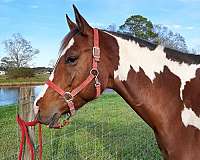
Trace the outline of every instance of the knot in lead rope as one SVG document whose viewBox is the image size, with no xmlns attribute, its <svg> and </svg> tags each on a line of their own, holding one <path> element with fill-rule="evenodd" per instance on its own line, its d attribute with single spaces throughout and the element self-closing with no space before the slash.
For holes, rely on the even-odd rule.
<svg viewBox="0 0 200 160">
<path fill-rule="evenodd" d="M 42 130 L 41 125 L 38 120 L 35 119 L 35 120 L 28 122 L 25 121 L 21 119 L 19 115 L 17 115 L 16 120 L 20 128 L 21 132 L 21 138 L 19 151 L 18 160 L 22 160 L 23 149 L 25 145 L 25 142 L 28 146 L 28 148 L 30 152 L 31 158 L 31 160 L 34 160 L 35 156 L 34 147 L 31 141 L 28 131 L 28 127 L 32 127 L 37 125 L 38 123 L 38 135 L 39 151 L 39 160 L 42 160 Z"/>
</svg>

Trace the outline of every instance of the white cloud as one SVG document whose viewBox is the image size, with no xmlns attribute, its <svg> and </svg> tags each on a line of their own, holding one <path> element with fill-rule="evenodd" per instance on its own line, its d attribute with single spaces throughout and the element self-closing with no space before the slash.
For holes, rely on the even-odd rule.
<svg viewBox="0 0 200 160">
<path fill-rule="evenodd" d="M 188 30 L 193 30 L 195 28 L 192 26 L 188 26 L 184 28 Z"/>
<path fill-rule="evenodd" d="M 170 10 L 165 8 L 160 8 L 160 11 L 163 12 L 167 13 L 171 11 Z"/>
<path fill-rule="evenodd" d="M 9 3 L 14 1 L 16 0 L 2 0 L 3 3 Z"/>
<path fill-rule="evenodd" d="M 103 29 L 107 28 L 109 26 L 104 25 L 106 24 L 100 23 L 88 23 L 93 27 L 95 27 Z"/>
<path fill-rule="evenodd" d="M 178 31 L 181 30 L 193 30 L 196 28 L 193 26 L 186 26 L 178 24 L 166 24 L 162 25 L 165 26 L 172 30 Z"/>
<path fill-rule="evenodd" d="M 37 5 L 32 5 L 30 6 L 32 9 L 36 9 L 40 7 Z"/>
<path fill-rule="evenodd" d="M 178 0 L 178 1 L 186 3 L 199 2 L 200 2 L 200 0 Z"/>
<path fill-rule="evenodd" d="M 183 26 L 179 24 L 165 24 L 162 26 L 165 26 L 172 30 L 179 30 L 183 28 Z"/>
<path fill-rule="evenodd" d="M 179 29 L 183 27 L 182 26 L 177 24 L 173 24 L 175 25 L 170 26 L 175 29 Z"/>
</svg>

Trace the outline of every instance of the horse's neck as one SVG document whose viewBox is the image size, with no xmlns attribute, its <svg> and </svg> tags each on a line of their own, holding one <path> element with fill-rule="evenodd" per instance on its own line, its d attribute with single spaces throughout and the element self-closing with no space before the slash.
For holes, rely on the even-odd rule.
<svg viewBox="0 0 200 160">
<path fill-rule="evenodd" d="M 177 97 L 179 97 L 179 83 L 175 86 L 168 86 L 164 83 L 170 80 L 171 79 L 165 79 L 164 78 L 162 82 L 158 82 L 155 86 L 152 85 L 150 80 L 148 79 L 142 79 L 145 78 L 142 72 L 137 73 L 133 71 L 132 71 L 130 72 L 129 73 L 130 77 L 127 81 L 123 81 L 115 80 L 114 90 L 130 105 L 133 110 L 137 112 L 140 117 L 154 129 L 156 129 L 160 130 L 161 128 L 168 129 L 168 128 L 172 122 L 176 121 L 180 116 L 181 111 L 183 108 L 180 104 L 181 99 Z M 171 83 L 177 83 L 176 80 L 172 80 L 173 82 Z M 180 122 L 181 120 L 182 119 L 177 120 Z M 165 77 L 161 77 L 159 78 L 163 78 Z M 163 86 L 161 86 L 162 84 L 163 82 Z"/>
<path fill-rule="evenodd" d="M 192 106 L 193 108 L 200 105 L 200 101 L 196 101 L 195 105 L 189 102 L 194 102 L 192 98 L 196 98 L 199 94 L 200 72 L 196 74 L 197 69 L 200 68 L 200 65 L 189 65 L 185 63 L 179 63 L 166 58 L 166 54 L 161 46 L 153 50 L 150 50 L 144 46 L 143 48 L 134 42 L 125 40 L 115 37 L 119 47 L 119 61 L 117 70 L 114 70 L 114 82 L 113 89 L 118 92 L 131 107 L 134 110 L 154 129 L 159 146 L 166 153 L 175 147 L 174 143 L 181 144 L 182 142 L 182 138 L 187 137 L 188 132 L 187 127 L 184 127 L 181 113 L 184 109 L 184 102 L 188 106 Z M 195 94 L 191 91 L 196 91 Z M 186 86 L 187 90 L 184 90 Z M 190 93 L 193 93 L 192 97 Z"/>
<path fill-rule="evenodd" d="M 117 85 L 116 90 L 122 94 L 122 95 L 131 106 L 144 106 L 142 107 L 133 108 L 145 119 L 149 120 L 149 117 L 158 115 L 160 120 L 165 117 L 166 114 L 169 114 L 167 119 L 179 117 L 183 109 L 183 105 L 182 100 L 189 97 L 183 97 L 182 92 L 184 90 L 186 82 L 196 77 L 196 72 L 200 65 L 199 66 L 200 57 L 188 56 L 182 53 L 173 50 L 165 49 L 160 46 L 151 45 L 150 43 L 146 43 L 142 41 L 137 41 L 141 44 L 139 44 L 134 41 L 128 40 L 112 35 L 113 37 L 110 41 L 117 44 L 113 44 L 108 48 L 116 48 L 109 53 L 116 53 L 110 60 L 110 64 L 115 64 L 114 75 L 115 85 Z M 117 57 L 115 59 L 119 62 L 113 62 L 113 58 L 118 53 Z M 146 111 L 144 113 L 141 111 L 144 107 Z M 196 88 L 192 88 L 189 92 L 191 92 Z M 149 114 L 147 118 L 146 119 L 146 114 Z M 148 122 L 149 124 L 154 122 Z M 148 110 L 151 112 L 150 114 Z"/>
<path fill-rule="evenodd" d="M 172 144 L 176 142 L 175 138 L 182 130 L 180 113 L 183 108 L 180 104 L 180 100 L 179 95 L 179 84 L 176 81 L 178 79 L 172 79 L 164 77 L 159 77 L 163 81 L 156 80 L 155 85 L 152 85 L 151 81 L 145 76 L 143 71 L 139 71 L 137 74 L 134 70 L 128 72 L 129 73 L 128 77 L 126 81 L 121 81 L 116 78 L 114 85 L 114 90 L 118 92 L 120 95 L 143 120 L 154 130 L 157 141 L 162 151 L 167 153 L 169 149 L 176 145 Z M 173 86 L 167 86 L 167 81 L 172 83 L 177 83 L 177 84 Z"/>
<path fill-rule="evenodd" d="M 152 50 L 146 47 L 142 47 L 138 44 L 133 41 L 129 41 L 122 39 L 118 37 L 115 37 L 117 41 L 119 48 L 119 64 L 118 69 L 114 71 L 115 85 L 115 89 L 132 107 L 150 126 L 154 127 L 159 124 L 159 121 L 161 121 L 167 117 L 167 118 L 170 123 L 170 119 L 180 118 L 180 114 L 183 107 L 181 102 L 182 94 L 182 90 L 184 86 L 186 81 L 194 77 L 196 71 L 197 65 L 190 65 L 183 63 L 181 64 L 177 62 L 166 58 L 166 55 L 163 47 L 158 47 Z M 157 122 L 154 120 L 157 119 Z"/>
</svg>

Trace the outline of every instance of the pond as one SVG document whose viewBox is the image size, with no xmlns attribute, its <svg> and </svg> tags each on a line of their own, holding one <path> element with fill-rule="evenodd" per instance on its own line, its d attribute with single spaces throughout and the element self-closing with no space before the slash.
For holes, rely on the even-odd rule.
<svg viewBox="0 0 200 160">
<path fill-rule="evenodd" d="M 13 104 L 18 102 L 19 92 L 19 87 L 13 87 L 9 88 L 0 88 L 0 106 L 8 105 Z M 42 86 L 33 86 L 34 90 L 35 96 L 38 96 L 42 88 Z"/>
<path fill-rule="evenodd" d="M 18 103 L 19 91 L 19 87 L 13 87 L 9 88 L 0 88 L 0 107 L 3 106 L 13 104 Z M 40 86 L 33 86 L 34 90 L 35 97 L 37 97 L 39 94 L 42 88 L 42 85 L 38 85 Z M 112 90 L 110 89 L 106 89 L 106 92 L 112 92 Z"/>
</svg>

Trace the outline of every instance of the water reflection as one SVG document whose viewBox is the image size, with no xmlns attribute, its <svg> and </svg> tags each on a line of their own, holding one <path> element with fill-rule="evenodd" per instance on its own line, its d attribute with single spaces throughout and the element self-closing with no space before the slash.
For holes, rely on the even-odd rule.
<svg viewBox="0 0 200 160">
<path fill-rule="evenodd" d="M 11 88 L 0 88 L 0 106 L 6 105 L 13 104 L 18 102 L 19 92 L 19 87 L 13 88 L 13 87 Z M 35 96 L 39 96 L 38 95 L 41 90 L 42 86 L 35 86 L 33 87 L 34 89 Z"/>
<path fill-rule="evenodd" d="M 0 107 L 6 105 L 8 105 L 18 103 L 19 95 L 19 87 L 13 88 L 13 87 L 11 88 L 0 88 Z M 36 98 L 37 97 L 42 89 L 43 86 L 39 85 L 41 86 L 36 86 L 32 87 L 34 88 L 34 92 Z M 111 92 L 114 90 L 108 89 L 106 89 L 105 92 Z"/>
</svg>

